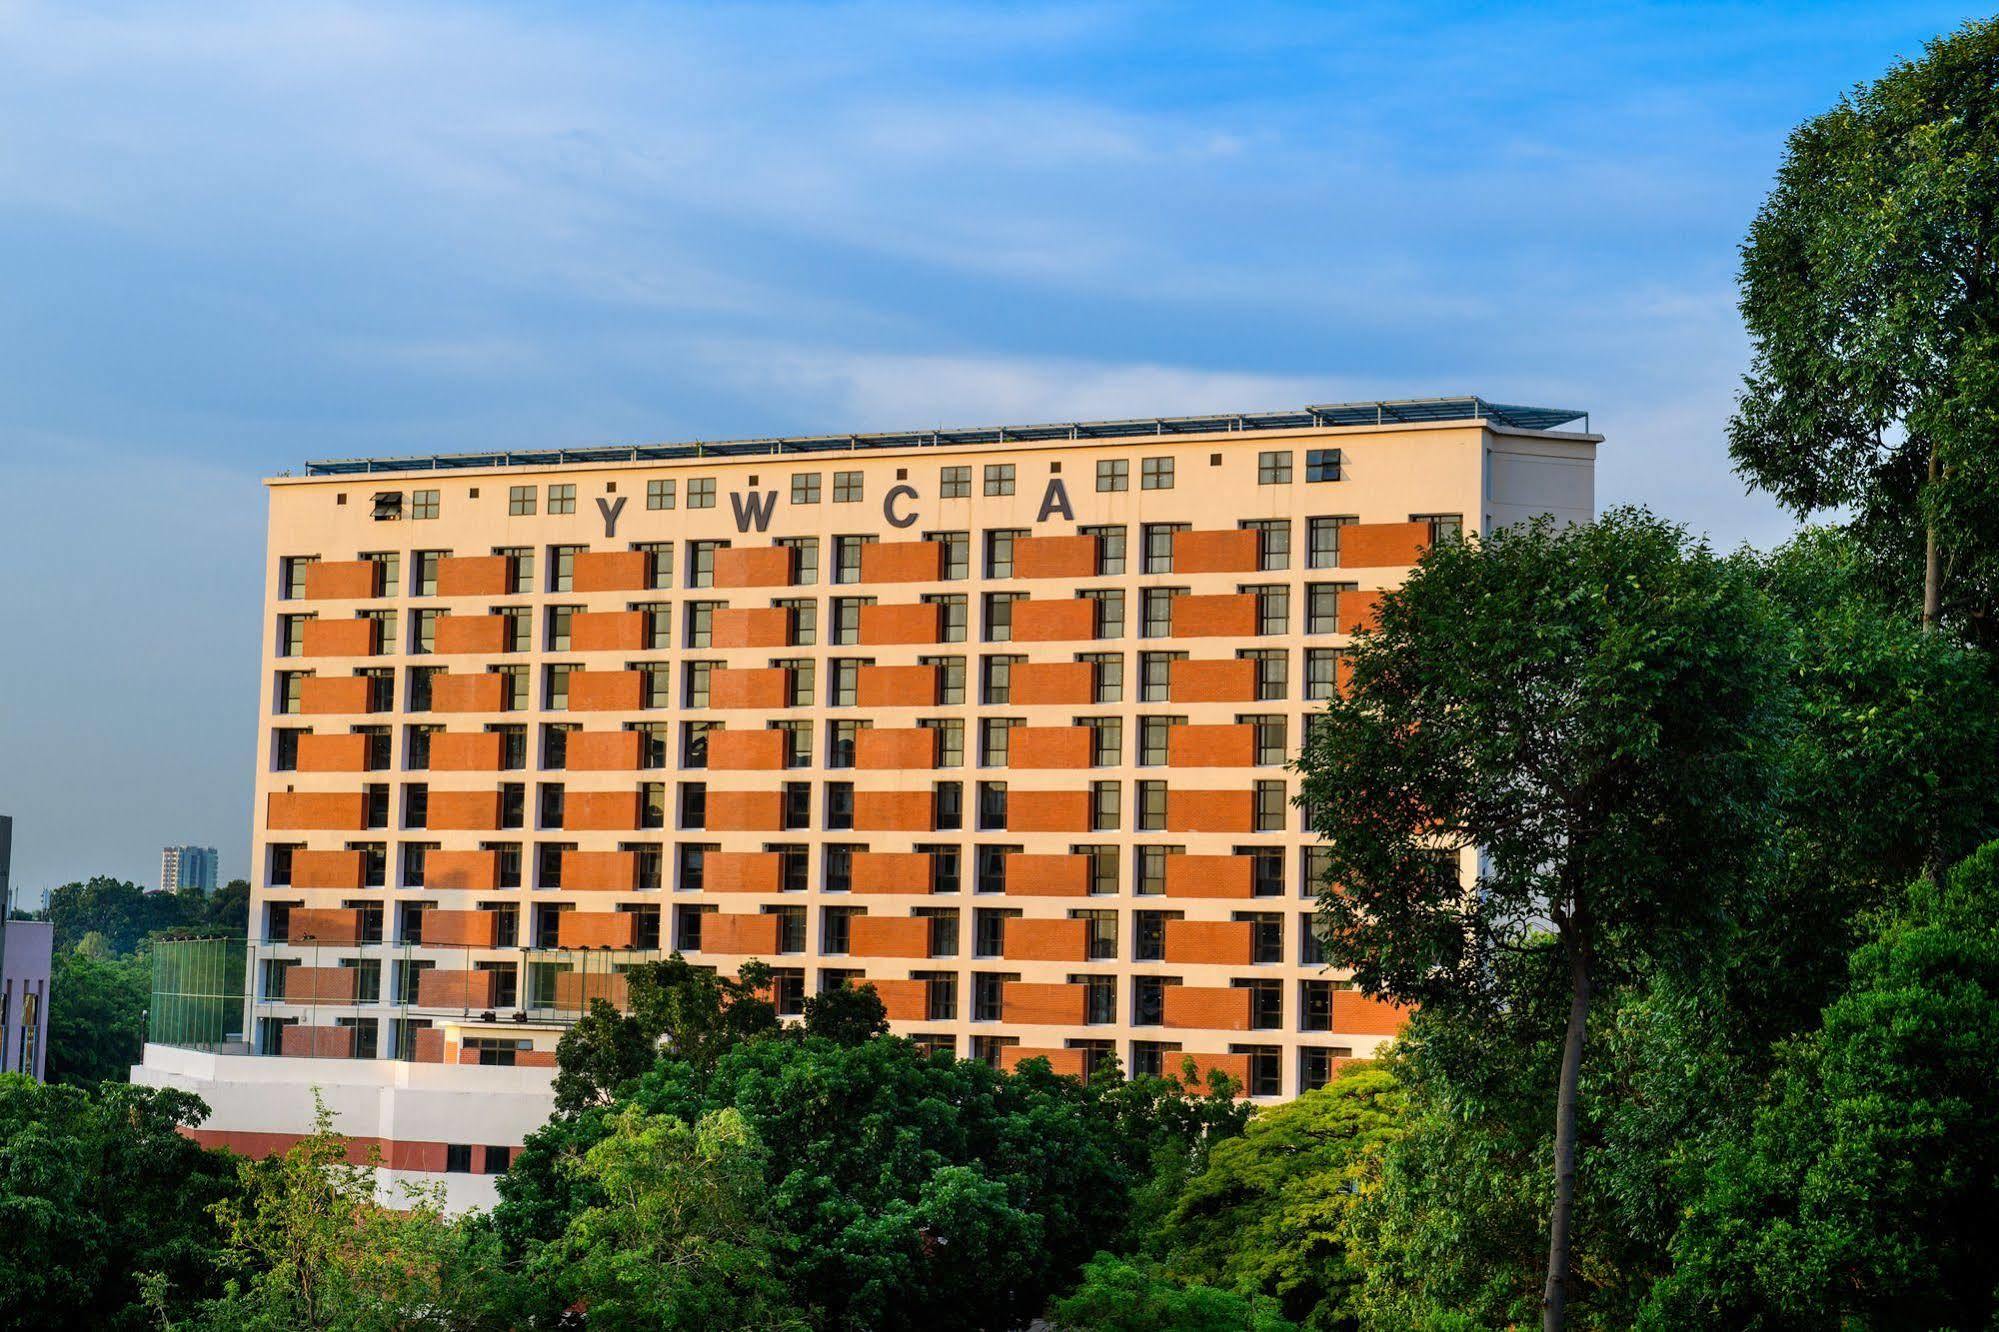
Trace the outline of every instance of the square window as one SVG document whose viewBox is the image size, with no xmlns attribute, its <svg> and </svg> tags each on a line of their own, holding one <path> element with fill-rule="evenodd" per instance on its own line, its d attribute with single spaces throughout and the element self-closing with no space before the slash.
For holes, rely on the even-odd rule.
<svg viewBox="0 0 1999 1332">
<path fill-rule="evenodd" d="M 1341 452 L 1337 449 L 1317 449 L 1306 451 L 1306 482 L 1338 482 L 1341 478 Z"/>
<path fill-rule="evenodd" d="M 971 484 L 971 468 L 967 466 L 949 466 L 941 469 L 940 476 L 940 495 L 944 498 L 960 498 L 969 497 Z"/>
<path fill-rule="evenodd" d="M 1167 457 L 1142 459 L 1141 487 L 1145 490 L 1155 490 L 1172 489 L 1174 485 L 1174 459 Z"/>
<path fill-rule="evenodd" d="M 834 473 L 833 488 L 833 503 L 851 503 L 860 501 L 863 497 L 863 474 L 858 471 L 842 471 Z"/>
<path fill-rule="evenodd" d="M 1259 452 L 1258 481 L 1259 485 L 1288 484 L 1292 481 L 1293 453 L 1289 450 Z"/>
<path fill-rule="evenodd" d="M 531 485 L 510 486 L 509 495 L 509 516 L 531 516 L 537 512 L 537 492 L 535 487 Z"/>
<path fill-rule="evenodd" d="M 703 509 L 715 507 L 716 491 L 716 481 L 712 478 L 689 479 L 687 490 L 687 508 L 692 509 Z"/>
<path fill-rule="evenodd" d="M 547 512 L 552 515 L 576 513 L 576 488 L 573 483 L 550 485 L 547 489 Z"/>
<path fill-rule="evenodd" d="M 1096 479 L 1096 489 L 1100 492 L 1122 492 L 1128 490 L 1129 468 L 1128 460 L 1118 459 L 1108 459 L 1097 462 Z"/>
<path fill-rule="evenodd" d="M 1015 464 L 987 464 L 984 469 L 984 495 L 989 496 L 1012 496 L 1015 492 Z"/>
<path fill-rule="evenodd" d="M 677 496 L 677 481 L 670 479 L 655 479 L 647 481 L 647 493 L 646 502 L 648 510 L 670 510 L 676 508 Z"/>
<path fill-rule="evenodd" d="M 439 516 L 440 500 L 440 491 L 433 489 L 412 491 L 411 500 L 411 516 L 412 520 L 435 519 Z"/>
<path fill-rule="evenodd" d="M 791 479 L 791 503 L 796 504 L 816 504 L 820 502 L 821 494 L 821 473 L 795 473 Z"/>
</svg>

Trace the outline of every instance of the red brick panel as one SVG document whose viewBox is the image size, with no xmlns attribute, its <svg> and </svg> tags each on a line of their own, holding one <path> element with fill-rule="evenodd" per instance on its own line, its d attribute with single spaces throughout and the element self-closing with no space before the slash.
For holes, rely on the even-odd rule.
<svg viewBox="0 0 1999 1332">
<path fill-rule="evenodd" d="M 419 972 L 417 1006 L 431 1008 L 460 1008 L 480 1010 L 493 1008 L 497 988 L 497 972 L 441 967 Z"/>
<path fill-rule="evenodd" d="M 287 1057 L 352 1058 L 355 1046 L 355 1029 L 350 1027 L 295 1024 L 282 1029 L 280 1054 Z"/>
<path fill-rule="evenodd" d="M 378 595 L 379 566 L 372 560 L 318 561 L 306 566 L 302 594 L 306 600 L 337 600 L 370 599 Z"/>
<path fill-rule="evenodd" d="M 856 830 L 926 832 L 934 827 L 934 795 L 930 790 L 916 791 L 860 791 L 855 794 L 854 825 Z"/>
<path fill-rule="evenodd" d="M 359 851 L 300 851 L 293 854 L 291 886 L 300 889 L 360 889 L 363 885 L 363 854 Z"/>
<path fill-rule="evenodd" d="M 431 684 L 432 711 L 439 712 L 482 713 L 502 711 L 505 700 L 505 682 L 499 674 L 488 673 L 446 673 L 433 677 Z"/>
<path fill-rule="evenodd" d="M 602 948 L 629 949 L 636 945 L 637 915 L 630 912 L 604 912 L 571 911 L 562 913 L 558 919 L 558 945 L 563 948 Z"/>
<path fill-rule="evenodd" d="M 318 793 L 271 792 L 268 796 L 266 827 L 271 830 L 322 830 L 359 831 L 366 827 L 365 796 L 360 792 Z"/>
<path fill-rule="evenodd" d="M 1253 896 L 1254 862 L 1250 856 L 1224 855 L 1179 854 L 1165 857 L 1165 895 L 1170 898 L 1249 899 Z"/>
<path fill-rule="evenodd" d="M 881 979 L 871 978 L 861 983 L 873 988 L 884 1004 L 887 1017 L 893 1021 L 926 1021 L 929 1013 L 928 981 L 912 979 Z"/>
<path fill-rule="evenodd" d="M 1409 1019 L 1410 1008 L 1352 990 L 1334 990 L 1332 994 L 1332 1023 L 1334 1031 L 1342 1034 L 1391 1036 L 1399 1034 Z"/>
<path fill-rule="evenodd" d="M 718 608 L 711 617 L 711 646 L 717 649 L 769 648 L 787 646 L 790 640 L 790 611 L 779 607 Z"/>
<path fill-rule="evenodd" d="M 716 709 L 740 709 L 771 710 L 787 707 L 789 694 L 789 671 L 784 668 L 720 668 L 711 672 L 709 705 Z"/>
<path fill-rule="evenodd" d="M 1025 1061 L 1036 1058 L 1046 1059 L 1054 1073 L 1082 1078 L 1085 1070 L 1085 1051 L 1081 1049 L 1008 1046 L 999 1050 L 1000 1068 L 1005 1071 L 1014 1071 Z"/>
<path fill-rule="evenodd" d="M 941 607 L 933 603 L 879 604 L 860 607 L 859 634 L 861 644 L 870 646 L 891 645 L 927 645 L 939 642 L 941 633 Z"/>
<path fill-rule="evenodd" d="M 1023 706 L 1052 705 L 1087 705 L 1095 700 L 1095 667 L 1088 662 L 1050 662 L 1046 663 L 1019 663 L 1012 670 L 1012 704 Z"/>
<path fill-rule="evenodd" d="M 1365 591 L 1343 591 L 1337 597 L 1337 632 L 1350 634 L 1375 628 L 1378 623 L 1380 602 L 1389 594 L 1385 591 L 1369 590 Z"/>
<path fill-rule="evenodd" d="M 1417 562 L 1430 540 L 1430 525 L 1426 522 L 1360 523 L 1345 525 L 1339 531 L 1339 564 L 1344 567 L 1366 568 L 1410 566 Z"/>
<path fill-rule="evenodd" d="M 926 959 L 930 954 L 930 920 L 923 918 L 910 917 L 860 916 L 850 922 L 850 952 L 854 957 Z"/>
<path fill-rule="evenodd" d="M 862 770 L 882 771 L 929 770 L 936 767 L 939 735 L 935 729 L 921 727 L 897 728 L 872 727 L 858 731 L 855 742 L 855 768 Z"/>
<path fill-rule="evenodd" d="M 706 853 L 703 862 L 703 883 L 706 890 L 712 892 L 776 893 L 781 890 L 782 856 L 775 852 L 711 852 Z"/>
<path fill-rule="evenodd" d="M 643 704 L 643 678 L 638 671 L 571 671 L 568 681 L 568 708 L 572 711 L 637 711 Z"/>
<path fill-rule="evenodd" d="M 370 618 L 322 618 L 306 621 L 302 627 L 302 656 L 315 658 L 371 656 L 380 651 L 380 622 Z"/>
<path fill-rule="evenodd" d="M 316 676 L 304 679 L 300 685 L 300 712 L 307 715 L 337 715 L 369 712 L 370 680 L 360 676 Z"/>
<path fill-rule="evenodd" d="M 482 910 L 446 910 L 433 908 L 424 912 L 422 918 L 423 945 L 428 946 L 458 946 L 488 948 L 496 946 L 497 934 L 497 912 Z"/>
<path fill-rule="evenodd" d="M 1091 797 L 1087 791 L 1030 791 L 1014 790 L 1009 793 L 1007 813 L 1007 829 L 1016 832 L 1083 832 L 1089 830 L 1091 819 Z"/>
<path fill-rule="evenodd" d="M 1014 544 L 1014 577 L 1021 579 L 1064 578 L 1088 578 L 1096 575 L 1098 562 L 1097 537 L 1088 535 L 1020 538 Z"/>
<path fill-rule="evenodd" d="M 782 791 L 710 791 L 706 798 L 706 826 L 709 831 L 777 831 L 782 829 L 784 798 Z"/>
<path fill-rule="evenodd" d="M 429 769 L 435 772 L 471 771 L 483 772 L 500 770 L 502 758 L 502 736 L 496 732 L 438 732 L 430 737 Z"/>
<path fill-rule="evenodd" d="M 1253 530 L 1206 531 L 1183 530 L 1173 533 L 1173 572 L 1181 574 L 1256 572 L 1260 563 L 1260 534 Z"/>
<path fill-rule="evenodd" d="M 1250 965 L 1252 950 L 1252 924 L 1246 921 L 1208 921 L 1168 920 L 1164 927 L 1164 959 L 1170 963 L 1195 964 Z"/>
<path fill-rule="evenodd" d="M 1015 642 L 1056 642 L 1093 640 L 1096 635 L 1096 604 L 1092 599 L 1076 597 L 1067 599 L 1025 600 L 1014 603 L 1012 609 L 1012 637 Z"/>
<path fill-rule="evenodd" d="M 1254 725 L 1246 724 L 1181 724 L 1168 729 L 1167 766 L 1186 768 L 1222 767 L 1248 767 L 1254 765 L 1256 754 Z"/>
<path fill-rule="evenodd" d="M 1189 595 L 1174 598 L 1171 610 L 1171 630 L 1175 637 L 1214 637 L 1247 638 L 1256 636 L 1258 627 L 1257 600 L 1253 594 Z"/>
<path fill-rule="evenodd" d="M 413 1062 L 424 1063 L 443 1063 L 444 1032 L 439 1028 L 419 1028 L 414 1033 Z"/>
<path fill-rule="evenodd" d="M 1163 1025 L 1174 1028 L 1239 1031 L 1250 1029 L 1250 993 L 1248 989 L 1237 987 L 1201 987 L 1181 985 L 1164 987 Z"/>
<path fill-rule="evenodd" d="M 779 917 L 774 914 L 717 912 L 706 915 L 702 923 L 702 953 L 768 956 L 778 953 Z"/>
<path fill-rule="evenodd" d="M 579 552 L 574 559 L 572 589 L 578 593 L 646 590 L 649 584 L 646 553 L 641 551 L 608 551 L 604 552 Z"/>
<path fill-rule="evenodd" d="M 1083 897 L 1089 895 L 1091 860 L 1089 856 L 1076 854 L 1041 854 L 1013 853 L 1006 858 L 1006 891 L 1008 895 L 1035 896 Z"/>
<path fill-rule="evenodd" d="M 944 548 L 941 542 L 917 541 L 913 542 L 879 542 L 863 545 L 861 557 L 861 582 L 870 584 L 890 583 L 933 582 L 941 579 Z"/>
<path fill-rule="evenodd" d="M 639 828 L 641 810 L 639 792 L 630 790 L 581 792 L 572 790 L 566 793 L 563 811 L 564 828 L 573 831 L 630 831 Z"/>
<path fill-rule="evenodd" d="M 285 1002 L 297 1004 L 350 1004 L 356 1001 L 358 969 L 335 966 L 297 966 L 287 969 Z"/>
<path fill-rule="evenodd" d="M 1167 797 L 1166 831 L 1174 833 L 1247 833 L 1254 830 L 1253 797 L 1250 791 L 1200 791 L 1169 789 Z"/>
<path fill-rule="evenodd" d="M 494 615 L 445 615 L 435 622 L 433 649 L 434 655 L 489 655 L 504 652 L 508 645 L 507 623 L 503 617 Z"/>
<path fill-rule="evenodd" d="M 794 553 L 789 547 L 767 546 L 719 549 L 715 554 L 712 582 L 715 588 L 787 587 L 792 582 Z"/>
<path fill-rule="evenodd" d="M 642 651 L 647 645 L 646 613 L 638 611 L 575 612 L 571 617 L 571 649 L 578 652 L 603 651 Z"/>
<path fill-rule="evenodd" d="M 361 911 L 351 908 L 295 908 L 288 914 L 287 941 L 292 943 L 347 944 L 359 942 L 361 930 Z"/>
<path fill-rule="evenodd" d="M 1209 660 L 1180 659 L 1169 662 L 1169 696 L 1172 702 L 1246 702 L 1255 700 L 1257 679 L 1256 662 L 1245 659 Z"/>
<path fill-rule="evenodd" d="M 487 596 L 507 595 L 509 591 L 508 560 L 505 556 L 491 555 L 487 556 L 457 556 L 441 558 L 438 563 L 437 590 L 439 596 L 448 597 L 480 595 Z"/>
<path fill-rule="evenodd" d="M 297 741 L 297 769 L 303 772 L 358 772 L 366 770 L 369 737 L 349 733 L 345 734 L 302 734 Z"/>
<path fill-rule="evenodd" d="M 902 707 L 928 707 L 936 705 L 938 694 L 938 668 L 927 665 L 909 666 L 863 666 L 858 670 L 857 689 L 858 706 L 865 708 Z"/>
<path fill-rule="evenodd" d="M 565 890 L 604 891 L 635 891 L 638 886 L 638 853 L 631 851 L 596 851 L 564 850 L 562 854 L 562 883 Z"/>
<path fill-rule="evenodd" d="M 932 872 L 931 855 L 926 853 L 855 852 L 851 859 L 852 892 L 858 894 L 929 894 Z"/>
<path fill-rule="evenodd" d="M 628 1005 L 628 986 L 623 974 L 592 971 L 557 972 L 555 979 L 555 1008 L 570 1012 L 586 1012 L 591 1003 L 601 998 L 622 1012 Z"/>
<path fill-rule="evenodd" d="M 639 733 L 634 730 L 574 731 L 567 736 L 565 744 L 565 769 L 573 771 L 629 771 L 639 769 L 641 748 Z"/>
<path fill-rule="evenodd" d="M 1064 769 L 1084 769 L 1091 766 L 1094 749 L 1092 728 L 1075 726 L 1063 727 L 1029 727 L 1014 727 L 1009 735 L 1007 766 L 1014 769 L 1031 770 Z"/>
<path fill-rule="evenodd" d="M 1205 1095 L 1210 1089 L 1210 1072 L 1219 1071 L 1235 1084 L 1237 1098 L 1246 1095 L 1249 1060 L 1248 1054 L 1221 1053 L 1207 1054 L 1177 1053 L 1165 1055 L 1163 1073 L 1169 1080 L 1178 1081 L 1191 1092 Z"/>
<path fill-rule="evenodd" d="M 1005 925 L 1002 957 L 1009 961 L 1085 961 L 1087 947 L 1087 923 L 1081 920 L 1061 919 L 1036 919 L 1023 917 L 1010 920 Z"/>
<path fill-rule="evenodd" d="M 426 888 L 433 891 L 492 890 L 498 887 L 498 852 L 490 850 L 455 851 L 431 850 L 425 858 L 425 872 Z"/>
<path fill-rule="evenodd" d="M 500 793 L 496 790 L 468 791 L 433 791 L 429 793 L 427 827 L 433 830 L 465 830 L 488 831 L 500 828 Z"/>
<path fill-rule="evenodd" d="M 707 736 L 707 763 L 711 770 L 779 771 L 786 767 L 788 738 L 785 732 L 774 729 L 710 730 Z"/>
<path fill-rule="evenodd" d="M 1002 1017 L 1005 1022 L 1025 1024 L 1075 1026 L 1084 1025 L 1085 991 L 1082 985 L 1015 982 L 1009 981 L 1002 985 Z"/>
</svg>

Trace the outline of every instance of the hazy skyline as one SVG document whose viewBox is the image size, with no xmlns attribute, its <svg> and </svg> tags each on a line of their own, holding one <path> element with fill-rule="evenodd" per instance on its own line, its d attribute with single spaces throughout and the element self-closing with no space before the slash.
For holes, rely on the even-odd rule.
<svg viewBox="0 0 1999 1332">
<path fill-rule="evenodd" d="M 1729 472 L 1722 433 L 1746 349 L 1734 308 L 1734 253 L 1793 126 L 1967 15 L 1946 5 L 1464 6 L 1368 14 L 1312 6 L 1150 7 L 739 6 L 701 12 L 636 5 L 53 5 L 0 3 L 0 566 L 0 812 L 15 815 L 15 883 L 24 896 L 93 872 L 150 882 L 165 843 L 217 845 L 226 877 L 247 875 L 264 517 L 260 478 L 323 457 L 1240 410 L 1451 392 L 1587 409 L 1602 434 L 1599 502 L 1643 502 L 1728 544 L 1779 541 L 1791 525 Z"/>
</svg>

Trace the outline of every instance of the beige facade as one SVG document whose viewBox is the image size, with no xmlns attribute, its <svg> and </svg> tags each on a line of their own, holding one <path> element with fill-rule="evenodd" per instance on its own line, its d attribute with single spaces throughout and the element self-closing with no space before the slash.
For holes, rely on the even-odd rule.
<svg viewBox="0 0 1999 1332">
<path fill-rule="evenodd" d="M 1073 438 L 841 448 L 320 474 L 273 479 L 254 862 L 252 1039 L 261 1053 L 545 1065 L 562 1028 L 591 996 L 620 997 L 619 968 L 672 950 L 729 973 L 753 957 L 775 966 L 783 1011 L 839 979 L 875 984 L 899 1033 L 1006 1066 L 1037 1053 L 1074 1072 L 1109 1054 L 1140 1071 L 1226 1070 L 1258 1097 L 1292 1096 L 1394 1033 L 1403 1015 L 1348 989 L 1315 958 L 1313 848 L 1286 763 L 1339 675 L 1339 651 L 1434 535 L 1542 514 L 1590 518 L 1595 436 L 1480 417 L 1406 424 L 1254 426 L 1189 433 L 1078 427 Z"/>
</svg>

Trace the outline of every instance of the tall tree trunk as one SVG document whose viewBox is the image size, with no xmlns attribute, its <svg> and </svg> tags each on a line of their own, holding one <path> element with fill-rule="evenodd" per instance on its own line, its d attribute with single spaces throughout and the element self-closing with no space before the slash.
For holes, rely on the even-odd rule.
<svg viewBox="0 0 1999 1332">
<path fill-rule="evenodd" d="M 1940 556 L 1936 523 L 1933 514 L 1926 513 L 1924 518 L 1925 536 L 1925 570 L 1922 626 L 1925 632 L 1935 632 L 1940 614 Z M 1928 463 L 1928 489 L 1933 490 L 1938 479 L 1939 463 L 1935 445 L 1930 448 Z M 1932 498 L 1926 493 L 1925 500 Z"/>
<path fill-rule="evenodd" d="M 1556 1194 L 1551 1217 L 1549 1255 L 1543 1302 L 1543 1332 L 1560 1332 L 1565 1326 L 1577 1154 L 1579 1078 L 1591 991 L 1591 949 L 1587 934 L 1581 934 L 1571 954 L 1571 1008 L 1564 1044 L 1558 1096 L 1554 1151 L 1556 1175 Z"/>
</svg>

